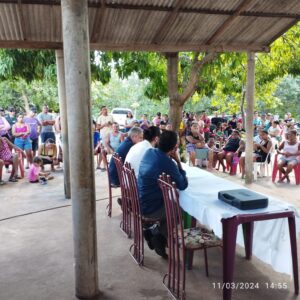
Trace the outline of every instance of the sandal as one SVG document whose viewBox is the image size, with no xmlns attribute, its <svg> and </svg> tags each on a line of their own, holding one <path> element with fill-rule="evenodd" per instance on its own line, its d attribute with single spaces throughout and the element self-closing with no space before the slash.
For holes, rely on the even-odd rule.
<svg viewBox="0 0 300 300">
<path fill-rule="evenodd" d="M 11 182 L 18 182 L 18 180 L 14 177 L 10 177 L 8 181 Z"/>
</svg>

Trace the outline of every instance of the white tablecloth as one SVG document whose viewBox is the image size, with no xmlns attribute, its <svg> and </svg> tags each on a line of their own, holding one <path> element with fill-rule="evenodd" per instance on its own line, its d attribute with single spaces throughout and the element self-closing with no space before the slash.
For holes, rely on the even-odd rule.
<svg viewBox="0 0 300 300">
<path fill-rule="evenodd" d="M 186 170 L 189 183 L 188 188 L 184 191 L 180 191 L 180 204 L 182 209 L 198 220 L 202 224 L 209 226 L 218 237 L 222 238 L 222 226 L 221 219 L 243 214 L 267 212 L 273 212 L 285 210 L 290 210 L 295 211 L 297 236 L 300 230 L 300 216 L 295 207 L 287 203 L 266 195 L 269 199 L 269 204 L 267 208 L 261 209 L 243 211 L 229 205 L 218 199 L 218 191 L 244 188 L 239 185 L 225 179 L 216 176 L 206 171 L 197 168 L 184 165 L 184 169 Z M 288 222 L 287 218 L 254 222 L 253 245 L 253 254 L 264 262 L 271 265 L 275 271 L 285 273 L 292 275 L 292 264 L 290 243 Z M 238 227 L 237 243 L 244 247 L 243 235 L 241 226 Z"/>
</svg>

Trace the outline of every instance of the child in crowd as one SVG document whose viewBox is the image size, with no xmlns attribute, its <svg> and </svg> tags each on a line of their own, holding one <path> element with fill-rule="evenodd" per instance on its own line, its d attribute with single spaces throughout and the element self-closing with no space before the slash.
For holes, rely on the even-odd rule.
<svg viewBox="0 0 300 300">
<path fill-rule="evenodd" d="M 34 157 L 33 162 L 30 167 L 30 169 L 28 175 L 28 179 L 30 183 L 37 183 L 39 182 L 44 183 L 48 180 L 50 180 L 54 178 L 53 176 L 50 176 L 50 172 L 41 172 L 41 168 L 43 164 L 43 159 L 37 156 L 38 157 Z"/>
</svg>

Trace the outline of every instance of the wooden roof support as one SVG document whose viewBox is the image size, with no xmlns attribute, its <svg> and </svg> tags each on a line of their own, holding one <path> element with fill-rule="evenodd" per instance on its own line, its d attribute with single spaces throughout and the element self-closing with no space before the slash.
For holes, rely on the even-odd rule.
<svg viewBox="0 0 300 300">
<path fill-rule="evenodd" d="M 239 6 L 233 15 L 232 15 L 224 22 L 219 27 L 211 36 L 206 42 L 207 45 L 209 45 L 228 28 L 233 22 L 237 17 L 239 17 L 242 12 L 246 10 L 250 6 L 253 1 L 254 0 L 244 0 Z"/>
<path fill-rule="evenodd" d="M 173 8 L 166 16 L 162 22 L 162 23 L 154 37 L 152 41 L 152 43 L 157 44 L 159 44 L 166 36 L 170 29 L 174 23 L 181 7 L 185 2 L 185 0 L 177 0 L 174 7 Z"/>
<path fill-rule="evenodd" d="M 220 45 L 216 46 L 210 45 L 200 45 L 194 44 L 188 45 L 162 44 L 146 44 L 130 43 L 126 44 L 122 43 L 118 44 L 110 43 L 99 43 L 91 43 L 90 46 L 91 50 L 114 51 L 138 51 L 161 52 L 200 51 L 228 52 L 234 51 L 237 52 L 251 51 L 258 52 L 269 52 L 270 50 L 269 46 L 257 45 L 253 44 L 251 45 L 239 43 L 240 44 Z M 23 49 L 63 49 L 63 42 L 53 42 L 25 41 L 11 40 L 9 41 L 0 41 L 0 48 Z"/>
<path fill-rule="evenodd" d="M 270 40 L 268 41 L 268 45 L 272 44 L 275 40 L 285 33 L 288 29 L 295 25 L 298 21 L 297 19 L 295 20 L 293 20 L 286 25 L 283 29 Z"/>
<path fill-rule="evenodd" d="M 96 15 L 96 20 L 94 23 L 94 25 L 92 31 L 91 39 L 91 43 L 96 43 L 99 37 L 99 34 L 103 24 L 103 20 L 106 8 L 105 0 L 101 0 L 100 5 L 97 10 Z"/>
<path fill-rule="evenodd" d="M 159 6 L 151 5 L 143 5 L 115 3 L 106 3 L 106 9 L 119 9 L 132 10 L 157 11 L 161 11 L 170 12 L 173 10 L 168 7 Z M 240 16 L 249 17 L 254 17 L 277 18 L 287 18 L 300 20 L 300 14 L 296 14 L 277 12 L 264 12 L 248 11 L 240 12 Z M 223 15 L 232 16 L 236 11 L 224 10 L 209 9 L 187 8 L 182 7 L 178 9 L 178 13 L 193 13 L 200 14 L 219 15 Z M 22 0 L 23 5 L 27 4 L 48 5 L 60 5 L 60 1 L 56 0 Z M 3 3 L 7 3 L 16 4 L 19 0 L 0 0 L 0 4 Z M 98 8 L 100 4 L 92 2 L 94 3 L 89 3 L 89 7 L 94 8 Z"/>
</svg>

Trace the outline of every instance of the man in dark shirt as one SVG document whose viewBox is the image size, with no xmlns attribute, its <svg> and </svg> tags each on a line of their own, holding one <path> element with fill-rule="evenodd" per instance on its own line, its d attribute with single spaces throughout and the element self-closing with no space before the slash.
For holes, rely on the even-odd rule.
<svg viewBox="0 0 300 300">
<path fill-rule="evenodd" d="M 160 225 L 156 232 L 153 236 L 145 235 L 147 241 L 151 240 L 157 254 L 166 257 L 165 249 L 167 233 L 166 219 L 165 215 L 163 195 L 158 183 L 159 176 L 163 173 L 169 174 L 179 190 L 183 190 L 187 188 L 188 184 L 185 171 L 183 170 L 178 156 L 176 151 L 177 139 L 177 134 L 173 131 L 164 131 L 161 135 L 157 149 L 148 149 L 144 155 L 140 164 L 138 179 L 138 187 L 141 211 L 143 216 L 151 218 L 160 218 Z"/>
<path fill-rule="evenodd" d="M 140 127 L 134 127 L 129 131 L 128 136 L 120 145 L 115 152 L 118 153 L 122 160 L 122 162 L 124 162 L 127 154 L 132 146 L 137 143 L 143 140 L 143 131 Z M 117 169 L 115 163 L 113 159 L 111 159 L 109 165 L 109 172 L 112 186 L 119 186 L 120 184 L 118 176 Z"/>
</svg>

